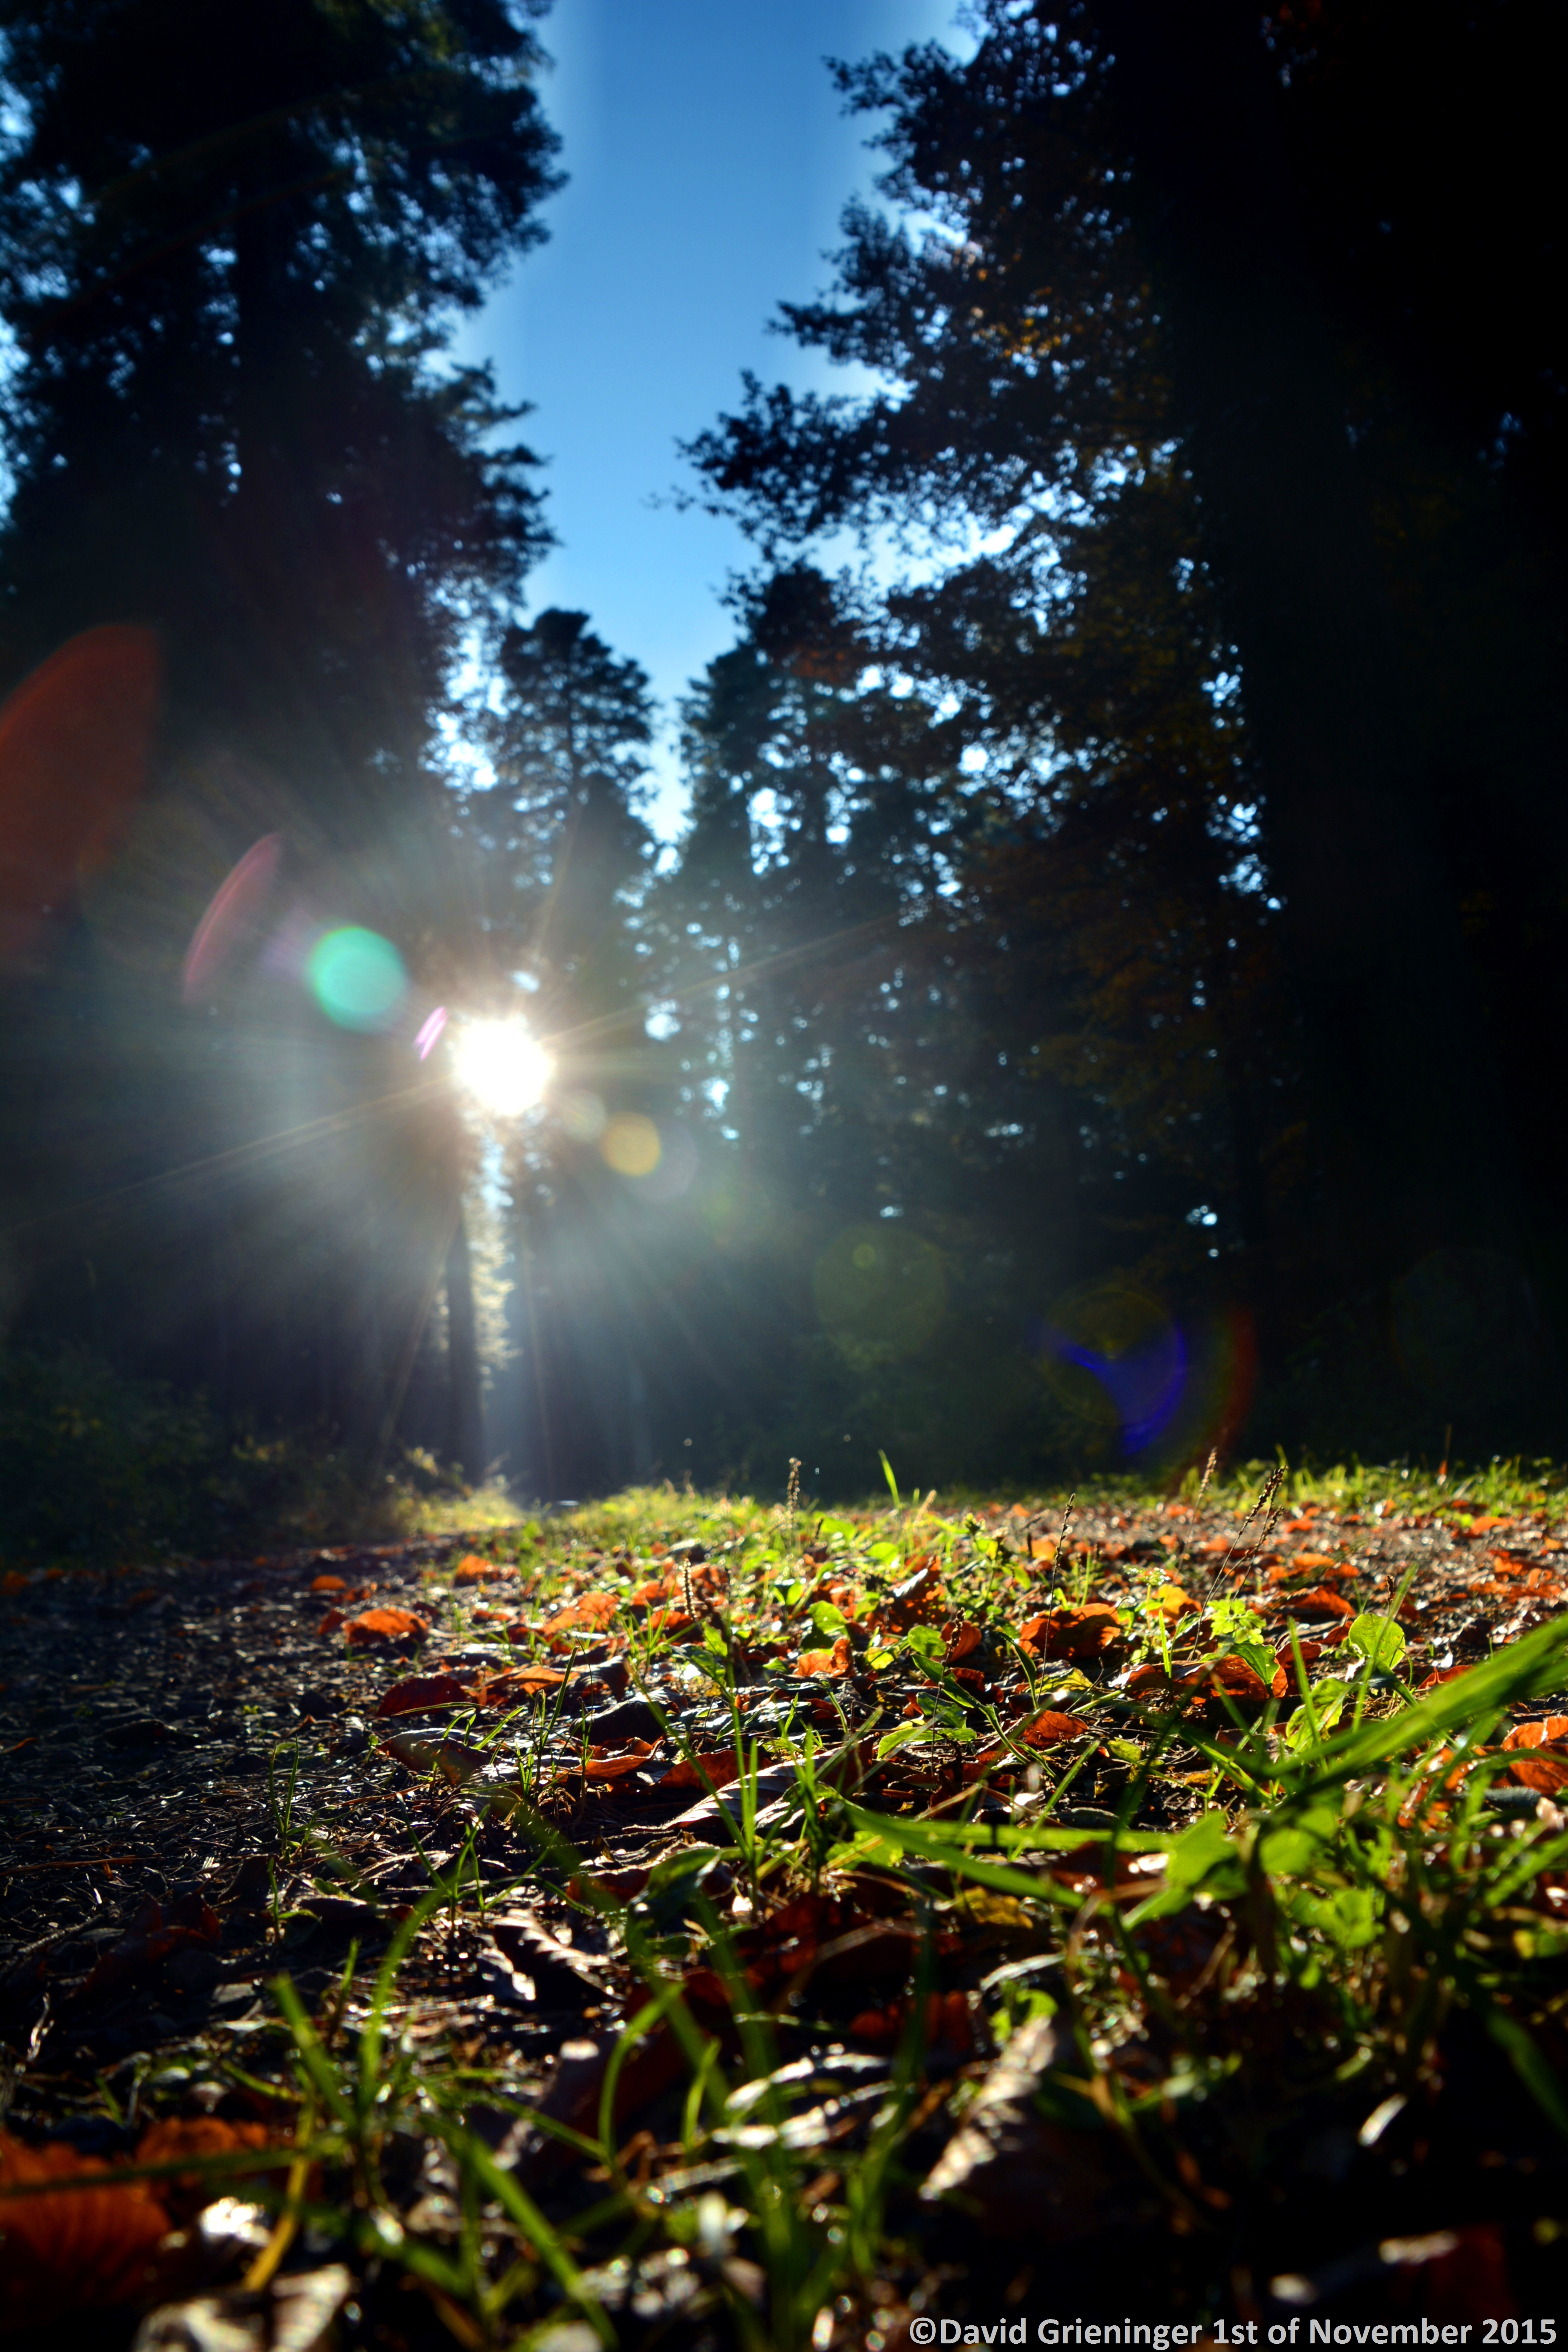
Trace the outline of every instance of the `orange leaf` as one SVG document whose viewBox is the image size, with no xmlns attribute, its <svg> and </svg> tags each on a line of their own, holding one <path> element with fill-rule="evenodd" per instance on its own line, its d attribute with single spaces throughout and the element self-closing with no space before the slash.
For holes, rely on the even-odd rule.
<svg viewBox="0 0 1568 2352">
<path fill-rule="evenodd" d="M 318 1627 L 318 1636 L 327 1636 L 341 1629 L 347 1621 L 343 1611 L 333 1609 L 328 1611 Z"/>
<path fill-rule="evenodd" d="M 400 1645 L 418 1646 L 429 1636 L 429 1623 L 410 1612 L 390 1607 L 379 1607 L 368 1611 L 348 1622 L 345 1637 L 351 1645 L 368 1647 Z"/>
<path fill-rule="evenodd" d="M 473 1695 L 478 1704 L 488 1706 L 512 1706 L 532 1694 L 558 1689 L 567 1679 L 565 1672 L 549 1667 L 528 1665 L 510 1669 L 486 1679 L 475 1687 Z"/>
<path fill-rule="evenodd" d="M 640 1768 L 654 1752 L 655 1744 L 634 1738 L 623 1751 L 612 1751 L 600 1748 L 590 1748 L 584 1769 L 584 1779 L 591 1782 L 608 1782 L 626 1776 Z"/>
<path fill-rule="evenodd" d="M 552 1639 L 578 1628 L 602 1630 L 612 1622 L 619 1604 L 619 1597 L 613 1592 L 598 1591 L 584 1594 L 558 1610 L 544 1621 L 540 1632 L 547 1638 Z"/>
<path fill-rule="evenodd" d="M 1034 1717 L 1019 1735 L 1028 1746 L 1043 1748 L 1061 1743 L 1087 1733 L 1090 1727 L 1082 1719 L 1067 1713 L 1045 1710 Z"/>
<path fill-rule="evenodd" d="M 346 1580 L 332 1574 L 321 1574 L 312 1580 L 308 1589 L 312 1592 L 341 1592 L 346 1591 Z"/>
<path fill-rule="evenodd" d="M 1339 1565 L 1334 1555 L 1303 1549 L 1294 1554 L 1288 1566 L 1290 1572 L 1321 1572 Z"/>
<path fill-rule="evenodd" d="M 61 2144 L 35 2149 L 0 2131 L 0 2188 L 56 2179 L 101 2179 L 103 2185 L 6 2200 L 0 2251 L 0 2332 L 18 2329 L 75 2310 L 109 2308 L 140 2293 L 148 2284 L 155 2250 L 170 2227 L 168 2211 L 148 2182 L 115 2182 L 108 2166 Z"/>
<path fill-rule="evenodd" d="M 1064 1607 L 1028 1619 L 1019 1629 L 1018 1644 L 1026 1653 L 1044 1658 L 1068 1658 L 1095 1654 L 1116 1643 L 1122 1633 L 1114 1609 L 1099 1603 Z"/>
<path fill-rule="evenodd" d="M 975 1622 L 956 1618 L 946 1621 L 942 1630 L 946 1650 L 946 1661 L 951 1664 L 969 1655 L 983 1643 L 983 1629 Z"/>
<path fill-rule="evenodd" d="M 437 1674 L 399 1681 L 384 1694 L 376 1710 L 378 1716 L 387 1717 L 460 1701 L 471 1696 L 469 1686 L 452 1674 Z"/>
<path fill-rule="evenodd" d="M 1555 1795 L 1568 1785 L 1568 1758 L 1559 1752 L 1543 1748 L 1533 1752 L 1516 1756 L 1510 1767 L 1510 1776 L 1514 1781 L 1545 1795 Z"/>
<path fill-rule="evenodd" d="M 275 2146 L 274 2135 L 260 2122 L 237 2122 L 210 2116 L 169 2118 L 148 2126 L 136 2145 L 135 2160 L 138 2165 L 162 2165 L 184 2158 L 200 2158 L 246 2150 L 262 2151 Z M 219 2196 L 238 2194 L 239 2184 L 231 2175 L 218 2179 L 195 2173 L 153 2183 L 176 2226 L 182 2226 Z"/>
<path fill-rule="evenodd" d="M 1353 1607 L 1340 1594 L 1327 1585 L 1319 1585 L 1304 1591 L 1269 1596 L 1268 1613 L 1310 1619 L 1326 1617 L 1353 1619 L 1355 1612 Z"/>
<path fill-rule="evenodd" d="M 1282 1696 L 1287 1685 L 1283 1668 L 1277 1666 L 1271 1684 L 1267 1685 L 1259 1675 L 1241 1659 L 1232 1654 L 1207 1661 L 1177 1678 L 1184 1686 L 1194 1688 L 1212 1699 L 1221 1692 L 1235 1702 L 1261 1706 L 1272 1693 Z"/>
<path fill-rule="evenodd" d="M 665 1773 L 659 1786 L 666 1789 L 702 1788 L 703 1781 L 695 1765 L 700 1763 L 714 1790 L 739 1779 L 740 1766 L 733 1750 L 700 1753 L 695 1761 L 683 1757 Z"/>
<path fill-rule="evenodd" d="M 1500 1744 L 1505 1750 L 1537 1748 L 1568 1740 L 1568 1717 L 1557 1716 L 1528 1721 L 1518 1725 L 1506 1735 Z"/>
<path fill-rule="evenodd" d="M 497 1580 L 504 1577 L 509 1571 L 505 1567 L 477 1555 L 467 1555 L 460 1560 L 451 1573 L 451 1580 L 455 1583 L 475 1583 Z"/>
<path fill-rule="evenodd" d="M 848 1675 L 851 1669 L 851 1647 L 847 1635 L 838 1637 L 831 1650 L 815 1650 L 803 1653 L 795 1663 L 793 1673 L 795 1677 L 824 1676 L 840 1678 Z"/>
<path fill-rule="evenodd" d="M 1200 1604 L 1178 1584 L 1171 1581 L 1163 1586 L 1154 1597 L 1154 1605 L 1168 1622 L 1173 1624 L 1180 1616 L 1186 1613 L 1200 1613 Z"/>
</svg>

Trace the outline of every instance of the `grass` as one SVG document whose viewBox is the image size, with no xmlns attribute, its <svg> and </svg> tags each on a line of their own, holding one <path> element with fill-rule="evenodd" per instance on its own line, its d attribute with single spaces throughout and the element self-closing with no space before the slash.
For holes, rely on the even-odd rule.
<svg viewBox="0 0 1568 2352">
<path fill-rule="evenodd" d="M 1176 1550 L 1111 1566 L 1058 1496 L 1001 1511 L 899 1494 L 840 1512 L 650 1488 L 479 1542 L 520 1572 L 531 1620 L 587 1591 L 612 1593 L 632 1679 L 706 1788 L 713 1757 L 683 1719 L 699 1699 L 724 1715 L 741 1778 L 725 1904 L 707 1850 L 676 1844 L 636 1895 L 616 1895 L 594 1863 L 582 1737 L 551 1706 L 458 1717 L 451 1735 L 517 1763 L 512 1785 L 465 1787 L 463 1847 L 403 1921 L 368 1982 L 354 1954 L 312 2010 L 283 1972 L 273 1981 L 293 2121 L 289 2168 L 268 2175 L 273 2232 L 250 2277 L 259 2287 L 302 2232 L 378 2277 L 405 2276 L 446 2338 L 473 2347 L 543 2342 L 569 2318 L 605 2346 L 644 2340 L 626 2304 L 627 2279 L 685 2280 L 680 2326 L 758 2348 L 881 2345 L 942 2294 L 990 2314 L 973 2227 L 998 2192 L 986 2163 L 985 2073 L 1026 2028 L 1043 2050 L 998 2160 L 1059 2175 L 1079 2202 L 1085 2263 L 1129 2262 L 1164 2315 L 1202 2319 L 1310 2302 L 1353 2231 L 1399 2242 L 1461 2218 L 1457 2147 L 1476 2126 L 1447 2078 L 1480 2036 L 1527 2158 L 1509 2190 L 1540 2249 L 1565 2208 L 1568 1821 L 1513 1782 L 1504 1733 L 1568 1685 L 1568 1616 L 1557 1615 L 1424 1690 L 1407 1646 L 1413 1578 L 1352 1577 L 1357 1608 L 1342 1646 L 1314 1658 L 1291 1622 L 1277 1654 L 1253 1606 L 1271 1529 L 1285 1512 L 1434 1523 L 1562 1514 L 1566 1481 L 1551 1465 L 1495 1464 L 1458 1474 L 1344 1465 L 1278 1478 L 1260 1509 L 1267 1465 L 1181 1489 L 1188 1507 L 1245 1531 L 1229 1558 Z M 405 1980 L 521 1892 L 584 1923 L 605 1944 L 624 1999 L 592 2112 L 551 2111 L 507 2063 L 408 2035 Z M 906 1956 L 858 2013 L 827 1986 L 893 1919 Z M 1052 1615 L 1068 1630 L 1114 1608 L 1112 1645 L 1055 1657 L 1025 1626 Z M 409 2144 L 441 2150 L 439 2227 L 410 2219 Z M 281 1758 L 269 1794 L 279 1847 L 309 1844 L 292 1760 Z M 921 2195 L 934 2158 L 973 2116 L 979 2162 L 942 2196 Z M 1343 2145 L 1361 2211 L 1343 2212 L 1300 2149 Z M 1153 1498 L 1121 1486 L 1079 1494 L 1077 1510 L 1153 1526 Z M 496 2117 L 558 2151 L 547 2172 L 498 2162 Z M 900 1608 L 895 1588 L 922 1569 L 948 1595 L 933 1622 Z M 859 2105 L 843 2052 L 857 2040 L 882 2054 Z M 800 1655 L 844 1643 L 851 1673 L 799 1675 Z M 759 1691 L 778 1700 L 782 1724 L 752 1737 L 745 1720 Z M 693 1538 L 709 1556 L 695 1582 L 667 1548 Z M 1041 1709 L 1070 1727 L 1043 1748 L 1026 1735 Z M 757 1776 L 787 1767 L 785 1798 L 763 1804 Z M 507 1855 L 510 1875 L 480 1877 L 479 1847 Z M 619 2095 L 638 2073 L 660 2086 L 628 2109 Z M 965 1654 L 988 1662 L 980 1687 L 958 1673 Z M 541 1633 L 512 1654 L 561 1657 Z M 458 1635 L 482 1623 L 451 1593 Z M 1177 1676 L 1209 1674 L 1205 1704 Z M 668 1602 L 633 1599 L 660 1575 Z"/>
</svg>

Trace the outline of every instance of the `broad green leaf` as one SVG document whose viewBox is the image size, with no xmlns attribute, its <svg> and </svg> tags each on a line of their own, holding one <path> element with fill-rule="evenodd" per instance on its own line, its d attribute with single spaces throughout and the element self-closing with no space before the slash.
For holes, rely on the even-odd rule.
<svg viewBox="0 0 1568 2352">
<path fill-rule="evenodd" d="M 1356 1949 L 1374 1940 L 1379 1931 L 1383 1901 L 1381 1892 L 1366 1886 L 1342 1887 L 1326 1895 L 1306 1889 L 1293 1890 L 1287 1905 L 1291 1916 L 1328 1936 L 1341 1949 Z"/>
<path fill-rule="evenodd" d="M 1347 1644 L 1370 1662 L 1375 1671 L 1393 1671 L 1404 1658 L 1407 1646 L 1404 1632 L 1394 1621 L 1370 1613 L 1363 1613 L 1353 1620 L 1346 1634 Z"/>
<path fill-rule="evenodd" d="M 1226 1816 L 1217 1811 L 1205 1813 L 1177 1837 L 1169 1853 L 1166 1864 L 1166 1882 L 1169 1886 L 1194 1887 L 1204 1881 L 1213 1871 L 1237 1859 Z"/>
<path fill-rule="evenodd" d="M 809 1612 L 812 1622 L 818 1631 L 830 1639 L 836 1638 L 847 1630 L 847 1622 L 842 1610 L 829 1601 L 818 1601 L 813 1605 Z"/>
<path fill-rule="evenodd" d="M 1344 1685 L 1326 1683 L 1311 1686 L 1310 1693 L 1310 1705 L 1304 1703 L 1294 1711 L 1285 1727 L 1284 1735 L 1288 1746 L 1293 1750 L 1309 1748 L 1319 1743 L 1338 1723 L 1346 1704 L 1347 1693 Z"/>
<path fill-rule="evenodd" d="M 920 1664 L 934 1674 L 940 1672 L 945 1660 L 945 1646 L 940 1633 L 932 1627 L 917 1625 L 905 1635 L 905 1644 Z"/>
</svg>

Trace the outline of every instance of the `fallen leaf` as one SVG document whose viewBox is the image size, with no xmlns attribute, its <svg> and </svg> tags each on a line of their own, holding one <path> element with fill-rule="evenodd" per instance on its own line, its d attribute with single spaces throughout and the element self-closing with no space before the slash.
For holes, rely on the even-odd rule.
<svg viewBox="0 0 1568 2352">
<path fill-rule="evenodd" d="M 469 1584 L 499 1580 L 509 1574 L 508 1568 L 477 1555 L 468 1555 L 461 1559 L 451 1572 L 450 1581 L 459 1584 Z"/>
<path fill-rule="evenodd" d="M 371 1647 L 418 1647 L 427 1639 L 430 1630 L 428 1622 L 406 1610 L 381 1606 L 365 1612 L 347 1623 L 346 1639 L 351 1646 Z"/>
<path fill-rule="evenodd" d="M 205 2158 L 244 2151 L 264 2151 L 277 2145 L 273 2133 L 263 2123 L 229 2120 L 214 2116 L 169 2118 L 153 2124 L 142 2135 L 135 2150 L 135 2163 L 149 2166 L 174 2162 L 185 2158 Z M 238 2186 L 232 2173 L 216 2179 L 195 2172 L 153 2183 L 174 2226 L 184 2226 L 196 2212 L 220 2196 L 238 2194 Z"/>
<path fill-rule="evenodd" d="M 505 1670 L 484 1679 L 474 1686 L 472 1695 L 478 1704 L 486 1706 L 512 1706 L 539 1693 L 558 1689 L 569 1678 L 564 1671 L 542 1665 L 526 1665 Z"/>
<path fill-rule="evenodd" d="M 5 2200 L 0 2250 L 0 2322 L 14 2331 L 79 2310 L 110 2308 L 145 2290 L 153 2276 L 156 2249 L 170 2229 L 169 2213 L 150 2182 L 115 2182 L 108 2165 L 59 2144 L 36 2149 L 0 2131 L 0 2189 L 46 2181 L 92 2179 L 94 2186 Z"/>
<path fill-rule="evenodd" d="M 961 1990 L 945 1993 L 934 1992 L 928 1996 L 925 2022 L 927 2053 L 942 2049 L 950 2055 L 968 2052 L 973 2046 L 973 2027 L 965 1997 Z M 885 2008 L 861 2011 L 851 2020 L 848 2029 L 850 2036 L 879 2049 L 893 2050 L 904 2034 L 910 2013 L 910 2002 L 902 2000 Z"/>
<path fill-rule="evenodd" d="M 346 1591 L 346 1580 L 331 1574 L 321 1574 L 312 1580 L 308 1589 L 310 1592 L 342 1592 Z"/>
<path fill-rule="evenodd" d="M 470 1687 L 456 1675 L 449 1674 L 435 1674 L 405 1679 L 395 1684 L 382 1696 L 376 1710 L 378 1717 L 389 1717 L 450 1704 L 471 1698 Z"/>
<path fill-rule="evenodd" d="M 1067 2129 L 1038 2116 L 1033 2102 L 1042 2076 L 1065 2057 L 1073 2058 L 1051 2021 L 1036 2017 L 1017 2027 L 980 2085 L 973 2105 L 921 2189 L 921 2200 L 928 2204 L 956 2196 L 987 2233 L 1006 2237 L 1037 2234 L 1043 2242 L 1059 2244 L 1081 2238 L 1104 2226 L 1111 2179 L 1095 2137 Z"/>
<path fill-rule="evenodd" d="M 1521 1723 L 1507 1734 L 1500 1744 L 1504 1750 L 1535 1748 L 1568 1741 L 1568 1716 L 1554 1716 Z"/>
<path fill-rule="evenodd" d="M 1270 1595 L 1268 1603 L 1268 1614 L 1283 1614 L 1302 1619 L 1338 1618 L 1352 1620 L 1356 1613 L 1352 1604 L 1327 1585 L 1317 1585 L 1304 1591 L 1292 1591 Z"/>
<path fill-rule="evenodd" d="M 1170 1582 L 1163 1586 L 1154 1596 L 1153 1605 L 1172 1626 L 1183 1614 L 1201 1614 L 1201 1606 L 1180 1584 Z"/>
<path fill-rule="evenodd" d="M 1090 1727 L 1082 1719 L 1067 1713 L 1045 1710 L 1035 1717 L 1019 1736 L 1027 1746 L 1042 1748 L 1057 1745 L 1086 1734 Z"/>
<path fill-rule="evenodd" d="M 1100 1654 L 1121 1639 L 1121 1630 L 1116 1611 L 1108 1605 L 1089 1603 L 1078 1606 L 1064 1606 L 1027 1620 L 1018 1630 L 1018 1646 L 1027 1654 L 1043 1659 L 1080 1657 Z"/>
<path fill-rule="evenodd" d="M 845 1634 L 836 1641 L 831 1650 L 820 1649 L 802 1652 L 792 1671 L 795 1677 L 823 1676 L 841 1678 L 850 1674 L 852 1663 L 851 1644 Z"/>
<path fill-rule="evenodd" d="M 591 1782 L 611 1782 L 637 1769 L 655 1753 L 658 1744 L 634 1738 L 625 1749 L 616 1751 L 599 1748 L 590 1748 L 583 1769 L 584 1780 Z"/>
<path fill-rule="evenodd" d="M 1234 1703 L 1261 1706 L 1270 1695 L 1282 1696 L 1287 1686 L 1284 1668 L 1278 1666 L 1268 1685 L 1242 1658 L 1230 1654 L 1206 1661 L 1177 1676 L 1180 1685 L 1213 1704 L 1219 1704 L 1221 1693 Z"/>
<path fill-rule="evenodd" d="M 555 1612 L 544 1621 L 540 1630 L 546 1639 L 555 1642 L 563 1635 L 579 1629 L 603 1630 L 610 1624 L 619 1606 L 619 1597 L 612 1592 L 597 1591 L 584 1594 Z"/>
<path fill-rule="evenodd" d="M 709 1784 L 715 1790 L 730 1784 L 740 1777 L 741 1767 L 733 1749 L 700 1753 L 694 1759 L 683 1757 L 664 1774 L 659 1785 L 663 1789 L 702 1788 L 704 1784 L 697 1767 L 700 1766 Z"/>
</svg>

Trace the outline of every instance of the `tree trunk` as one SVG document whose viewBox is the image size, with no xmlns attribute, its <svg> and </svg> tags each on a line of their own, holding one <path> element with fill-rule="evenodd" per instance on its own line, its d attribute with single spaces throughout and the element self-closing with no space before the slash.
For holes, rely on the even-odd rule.
<svg viewBox="0 0 1568 2352">
<path fill-rule="evenodd" d="M 1111 83 L 1116 126 L 1130 158 L 1186 446 L 1242 667 L 1247 716 L 1265 767 L 1267 856 L 1283 901 L 1307 1045 L 1329 1248 L 1344 1288 L 1385 1279 L 1440 1243 L 1510 1243 L 1520 1226 L 1511 1157 L 1494 1120 L 1468 1118 L 1455 1109 L 1455 1071 L 1486 1069 L 1492 1058 L 1407 702 L 1403 666 L 1336 376 L 1331 336 L 1300 254 L 1276 85 L 1255 10 L 1240 0 L 1102 0 L 1101 17 L 1116 51 Z"/>
<path fill-rule="evenodd" d="M 485 1470 L 483 1406 L 470 1250 L 464 1211 L 460 1201 L 446 1262 L 448 1375 L 447 1456 L 460 1468 L 471 1486 L 481 1484 Z"/>
</svg>

